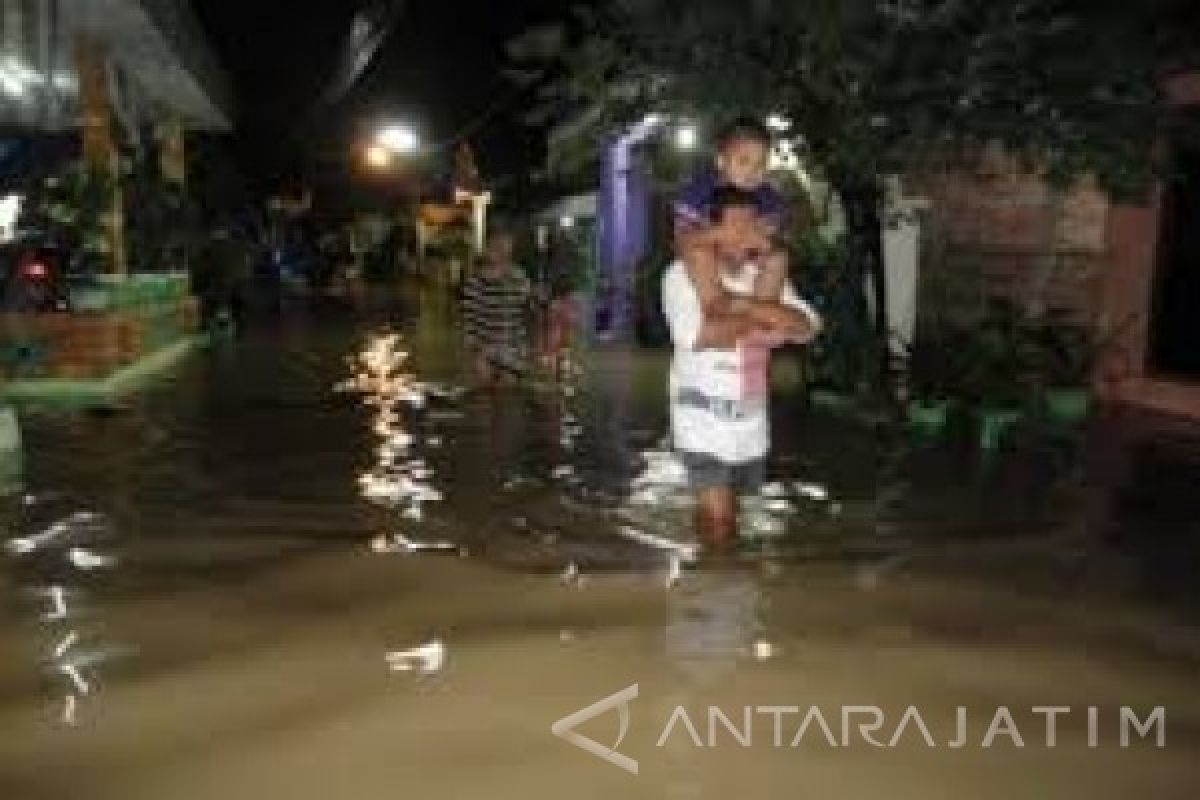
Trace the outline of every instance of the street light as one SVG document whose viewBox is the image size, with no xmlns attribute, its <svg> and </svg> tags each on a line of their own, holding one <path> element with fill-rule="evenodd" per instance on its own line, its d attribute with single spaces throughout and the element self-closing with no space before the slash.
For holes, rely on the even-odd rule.
<svg viewBox="0 0 1200 800">
<path fill-rule="evenodd" d="M 698 143 L 698 133 L 696 128 L 691 125 L 685 124 L 679 126 L 675 132 L 675 145 L 678 150 L 687 152 L 695 149 Z"/>
<path fill-rule="evenodd" d="M 416 133 L 410 128 L 403 126 L 390 126 L 380 131 L 376 138 L 376 143 L 390 152 L 396 154 L 410 154 L 416 152 L 420 146 L 420 140 Z"/>
<path fill-rule="evenodd" d="M 385 170 L 390 167 L 392 155 L 390 150 L 378 144 L 372 144 L 367 147 L 365 151 L 365 160 L 368 167 L 378 170 Z"/>
</svg>

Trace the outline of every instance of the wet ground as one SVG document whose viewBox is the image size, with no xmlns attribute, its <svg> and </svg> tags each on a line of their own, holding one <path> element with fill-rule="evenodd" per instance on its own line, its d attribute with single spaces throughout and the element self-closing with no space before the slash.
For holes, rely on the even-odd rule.
<svg viewBox="0 0 1200 800">
<path fill-rule="evenodd" d="M 915 448 L 893 433 L 809 413 L 785 390 L 774 405 L 778 444 L 767 494 L 748 505 L 740 554 L 723 562 L 692 564 L 687 509 L 664 451 L 663 355 L 605 348 L 582 355 L 568 383 L 494 396 L 463 392 L 444 305 L 428 297 L 422 308 L 355 321 L 340 313 L 298 314 L 200 354 L 169 379 L 116 411 L 24 413 L 27 493 L 8 508 L 0 594 L 0 798 L 207 798 L 764 797 L 1193 798 L 1200 783 L 1200 638 L 1197 588 L 1200 456 L 1184 431 L 1152 436 L 1107 422 L 1082 439 L 1039 440 L 985 463 L 966 448 Z M 636 683 L 620 753 L 639 762 L 637 776 L 551 734 L 554 721 Z M 1121 740 L 1123 706 L 1143 722 L 1161 706 L 1164 738 Z M 618 740 L 620 714 L 611 710 L 578 728 L 607 747 Z M 1071 708 L 1057 717 L 1056 747 L 1047 747 L 1046 706 Z M 672 715 L 682 706 L 695 732 Z"/>
</svg>

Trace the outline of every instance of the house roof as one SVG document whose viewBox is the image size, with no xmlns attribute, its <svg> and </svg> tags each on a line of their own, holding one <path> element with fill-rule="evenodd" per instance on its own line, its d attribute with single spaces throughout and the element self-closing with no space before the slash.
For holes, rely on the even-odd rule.
<svg viewBox="0 0 1200 800">
<path fill-rule="evenodd" d="M 158 110 L 177 116 L 190 128 L 202 130 L 227 130 L 232 124 L 231 93 L 225 77 L 208 46 L 198 22 L 185 0 L 60 0 L 62 21 L 67 32 L 91 35 L 107 43 L 111 57 L 119 64 L 144 97 Z"/>
</svg>

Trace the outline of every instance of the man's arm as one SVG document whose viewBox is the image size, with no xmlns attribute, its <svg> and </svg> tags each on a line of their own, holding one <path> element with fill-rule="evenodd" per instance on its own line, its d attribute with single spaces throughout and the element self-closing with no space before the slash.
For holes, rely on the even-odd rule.
<svg viewBox="0 0 1200 800">
<path fill-rule="evenodd" d="M 747 314 L 756 326 L 770 334 L 805 343 L 811 340 L 817 331 L 812 318 L 806 311 L 779 302 L 753 301 L 747 310 Z"/>
<path fill-rule="evenodd" d="M 745 310 L 724 310 L 706 313 L 699 332 L 694 343 L 694 350 L 727 350 L 735 348 L 739 342 L 754 332 L 757 326 Z"/>
<path fill-rule="evenodd" d="M 811 318 L 805 311 L 787 306 L 780 303 L 741 298 L 742 308 L 705 314 L 704 321 L 695 343 L 695 349 L 731 349 L 747 338 L 757 335 L 802 342 L 809 342 L 815 334 L 816 328 Z"/>
</svg>

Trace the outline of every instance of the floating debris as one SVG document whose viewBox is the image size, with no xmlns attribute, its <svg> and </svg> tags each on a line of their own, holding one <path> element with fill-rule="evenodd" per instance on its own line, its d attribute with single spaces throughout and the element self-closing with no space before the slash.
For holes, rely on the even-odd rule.
<svg viewBox="0 0 1200 800">
<path fill-rule="evenodd" d="M 385 654 L 385 659 L 391 671 L 396 672 L 413 672 L 423 675 L 433 674 L 441 671 L 444 667 L 446 659 L 446 648 L 440 640 L 435 639 L 423 645 L 406 650 L 392 651 Z"/>
</svg>

